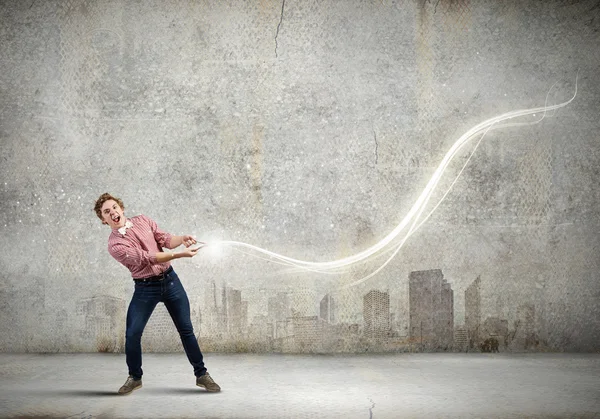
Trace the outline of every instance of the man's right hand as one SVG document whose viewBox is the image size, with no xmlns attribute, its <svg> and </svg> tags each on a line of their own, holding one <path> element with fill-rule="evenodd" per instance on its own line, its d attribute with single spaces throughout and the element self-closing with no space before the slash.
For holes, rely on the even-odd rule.
<svg viewBox="0 0 600 419">
<path fill-rule="evenodd" d="M 198 252 L 203 246 L 201 246 L 194 248 L 188 247 L 184 249 L 180 252 L 178 253 L 182 256 L 180 257 L 191 257 L 195 256 Z"/>
</svg>

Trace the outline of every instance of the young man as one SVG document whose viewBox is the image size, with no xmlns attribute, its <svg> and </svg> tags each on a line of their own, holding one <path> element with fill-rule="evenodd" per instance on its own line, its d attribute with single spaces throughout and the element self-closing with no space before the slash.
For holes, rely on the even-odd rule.
<svg viewBox="0 0 600 419">
<path fill-rule="evenodd" d="M 160 230 L 155 222 L 148 217 L 141 215 L 127 219 L 124 214 L 125 207 L 120 199 L 104 192 L 96 201 L 94 209 L 99 218 L 112 229 L 108 242 L 108 252 L 119 262 L 130 270 L 135 284 L 135 290 L 127 312 L 126 333 L 126 360 L 130 375 L 117 393 L 124 395 L 142 387 L 142 361 L 141 338 L 144 329 L 157 303 L 164 303 L 180 335 L 183 346 L 189 361 L 193 366 L 197 386 L 205 388 L 208 392 L 219 392 L 220 388 L 209 375 L 203 361 L 203 357 L 193 331 L 188 297 L 177 275 L 171 266 L 170 260 L 195 256 L 199 249 L 189 247 L 198 243 L 191 235 L 175 236 Z M 183 244 L 185 248 L 177 252 L 163 252 L 163 248 L 174 249 Z"/>
</svg>

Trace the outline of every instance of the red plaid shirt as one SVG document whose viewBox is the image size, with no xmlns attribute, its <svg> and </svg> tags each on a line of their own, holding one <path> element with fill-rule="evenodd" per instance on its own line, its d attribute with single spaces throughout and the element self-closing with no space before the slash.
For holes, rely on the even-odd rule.
<svg viewBox="0 0 600 419">
<path fill-rule="evenodd" d="M 118 229 L 114 229 L 108 239 L 108 251 L 115 259 L 129 269 L 133 278 L 143 278 L 160 274 L 170 267 L 170 262 L 162 263 L 158 263 L 156 259 L 156 253 L 163 251 L 162 248 L 168 248 L 171 241 L 172 235 L 160 230 L 155 221 L 144 215 L 140 215 L 127 219 L 133 223 L 133 227 L 127 229 L 125 235 L 120 234 Z"/>
</svg>

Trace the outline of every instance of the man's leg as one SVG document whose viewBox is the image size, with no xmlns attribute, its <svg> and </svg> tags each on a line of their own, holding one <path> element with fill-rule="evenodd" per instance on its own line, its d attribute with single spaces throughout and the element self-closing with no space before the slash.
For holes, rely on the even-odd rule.
<svg viewBox="0 0 600 419">
<path fill-rule="evenodd" d="M 190 310 L 188 297 L 176 273 L 173 271 L 167 278 L 164 288 L 163 300 L 174 322 L 179 333 L 187 356 L 194 369 L 194 373 L 196 376 L 196 385 L 205 389 L 209 392 L 218 392 L 222 389 L 212 378 L 206 369 L 203 361 L 203 357 L 196 339 L 193 332 L 193 328 L 190 317 Z"/>
<path fill-rule="evenodd" d="M 203 357 L 196 338 L 194 334 L 193 327 L 190 316 L 190 309 L 188 297 L 176 273 L 173 271 L 166 282 L 163 296 L 163 300 L 168 311 L 179 333 L 185 351 L 189 361 L 194 369 L 194 374 L 198 377 L 206 374 L 206 368 L 203 361 Z"/>
<path fill-rule="evenodd" d="M 143 374 L 142 367 L 142 358 L 141 339 L 143 331 L 150 317 L 160 298 L 160 285 L 150 284 L 136 284 L 134 293 L 127 312 L 126 335 L 126 360 L 128 367 L 130 376 L 135 380 L 140 380 Z"/>
</svg>

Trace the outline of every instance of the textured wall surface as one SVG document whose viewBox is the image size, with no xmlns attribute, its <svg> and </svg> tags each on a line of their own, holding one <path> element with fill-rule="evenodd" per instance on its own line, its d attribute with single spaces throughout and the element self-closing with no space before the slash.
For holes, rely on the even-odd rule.
<svg viewBox="0 0 600 419">
<path fill-rule="evenodd" d="M 600 3 L 596 0 L 573 1 L 365 0 L 148 1 L 104 0 L 29 1 L 11 0 L 0 4 L 0 351 L 122 351 L 125 315 L 133 287 L 129 272 L 110 257 L 106 248 L 109 231 L 91 211 L 97 196 L 107 191 L 125 200 L 126 215 L 147 214 L 173 234 L 194 234 L 205 240 L 239 240 L 303 260 L 326 261 L 353 255 L 382 240 L 402 221 L 453 143 L 473 126 L 498 114 L 567 101 L 577 91 L 575 100 L 536 123 L 488 131 L 458 178 L 477 142 L 466 145 L 448 167 L 424 214 L 430 212 L 453 183 L 443 202 L 378 274 L 354 286 L 347 286 L 384 263 L 386 256 L 335 275 L 283 270 L 280 265 L 226 248 L 173 263 L 188 292 L 197 333 L 204 351 L 436 351 L 443 350 L 524 351 L 596 351 L 600 346 L 600 187 Z M 146 350 L 182 350 L 165 308 L 158 307 L 142 340 Z M 541 114 L 521 118 L 519 122 L 539 121 Z"/>
</svg>

